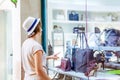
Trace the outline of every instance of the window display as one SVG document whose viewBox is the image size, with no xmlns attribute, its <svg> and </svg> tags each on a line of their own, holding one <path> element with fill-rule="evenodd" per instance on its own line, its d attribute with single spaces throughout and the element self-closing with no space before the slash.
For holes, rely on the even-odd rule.
<svg viewBox="0 0 120 80">
<path fill-rule="evenodd" d="M 51 40 L 54 45 L 54 51 L 62 50 L 63 51 L 61 55 L 63 55 L 62 57 L 66 56 L 66 53 L 71 55 L 72 49 L 75 46 L 77 46 L 77 49 L 80 45 L 80 41 L 78 41 L 76 42 L 77 33 L 84 31 L 86 35 L 88 42 L 88 44 L 93 51 L 102 51 L 104 55 L 104 62 L 99 66 L 103 66 L 104 70 L 108 69 L 106 65 L 105 66 L 102 64 L 106 63 L 105 64 L 112 62 L 113 62 L 113 64 L 117 63 L 118 64 L 119 57 L 115 53 L 118 52 L 120 51 L 120 46 L 118 45 L 119 39 L 114 36 L 114 39 L 113 37 L 108 39 L 108 36 L 107 39 L 105 33 L 107 29 L 114 28 L 115 30 L 119 30 L 119 28 L 120 22 L 119 24 L 120 18 L 120 14 L 119 16 L 120 10 L 116 7 L 112 8 L 114 7 L 104 5 L 104 6 L 93 5 L 89 5 L 89 3 L 88 2 L 87 9 L 88 9 L 86 14 L 86 10 L 85 3 L 81 5 L 82 4 L 72 3 L 64 3 L 64 1 L 58 2 L 57 1 L 55 2 L 50 1 L 50 2 L 48 5 L 48 12 L 49 10 L 48 18 L 48 22 L 49 26 L 47 27 L 51 30 L 48 30 L 48 38 L 51 39 Z M 61 27 L 58 29 L 62 29 L 64 33 L 64 35 L 60 35 L 57 33 L 54 34 L 54 39 L 53 37 L 53 33 L 55 26 L 56 25 Z M 64 42 L 62 41 L 62 37 L 64 38 Z M 60 47 L 55 47 L 55 46 L 59 46 Z M 87 19 L 86 21 L 86 17 L 87 15 Z M 70 44 L 68 47 L 68 43 Z M 60 48 L 64 48 L 63 50 Z M 85 45 L 82 43 L 81 43 L 81 44 Z M 110 53 L 108 53 L 109 51 L 110 51 Z M 101 68 L 100 71 L 102 71 Z M 87 20 L 87 25 L 86 23 Z M 100 74 L 99 77 L 100 79 Z M 61 5 L 62 3 L 62 7 Z M 112 53 L 111 52 L 112 51 L 113 51 Z M 99 72 L 98 70 L 97 72 Z M 56 5 L 58 6 L 55 6 Z M 56 30 L 57 31 L 57 28 Z"/>
</svg>

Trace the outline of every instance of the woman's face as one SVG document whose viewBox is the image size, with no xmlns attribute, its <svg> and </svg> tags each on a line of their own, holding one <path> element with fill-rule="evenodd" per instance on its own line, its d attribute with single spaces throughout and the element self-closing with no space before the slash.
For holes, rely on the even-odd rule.
<svg viewBox="0 0 120 80">
<path fill-rule="evenodd" d="M 39 26 L 40 32 L 39 30 L 38 34 L 41 38 L 42 33 L 42 29 L 40 23 Z"/>
<path fill-rule="evenodd" d="M 39 33 L 41 37 L 42 34 L 42 28 L 40 28 L 40 32 Z"/>
<path fill-rule="evenodd" d="M 42 33 L 40 26 L 39 29 L 40 29 L 38 33 L 37 31 L 36 38 L 38 41 L 39 41 L 41 37 Z"/>
</svg>

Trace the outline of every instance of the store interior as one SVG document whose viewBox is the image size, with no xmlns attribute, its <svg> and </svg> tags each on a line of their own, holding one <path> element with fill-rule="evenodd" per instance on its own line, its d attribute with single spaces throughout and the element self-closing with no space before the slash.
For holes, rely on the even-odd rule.
<svg viewBox="0 0 120 80">
<path fill-rule="evenodd" d="M 76 0 L 73 2 L 72 0 L 70 1 L 66 1 L 60 0 L 56 1 L 52 0 L 48 0 L 47 5 L 48 3 L 47 16 L 47 37 L 49 41 L 53 46 L 55 48 L 57 48 L 57 49 L 54 49 L 55 52 L 60 52 L 62 48 L 62 51 L 64 51 L 60 53 L 64 53 L 66 50 L 66 43 L 67 41 L 70 42 L 71 46 L 74 46 L 74 42 L 76 38 L 77 35 L 73 32 L 73 28 L 78 27 L 83 27 L 85 28 L 85 32 L 87 36 L 88 41 L 88 45 L 91 47 L 97 47 L 101 44 L 104 43 L 105 39 L 104 30 L 112 28 L 117 29 L 119 29 L 120 14 L 119 13 L 120 11 L 119 6 L 117 0 L 116 2 L 112 1 L 102 0 L 81 0 L 81 2 L 77 0 Z M 70 16 L 71 14 L 76 15 L 77 18 L 76 18 L 73 20 L 70 19 Z M 56 33 L 58 28 L 58 33 L 60 29 L 62 33 L 58 34 L 54 34 L 55 27 L 57 27 L 56 31 Z M 98 28 L 99 32 L 96 32 L 95 29 Z M 79 43 L 80 43 L 78 40 L 78 47 L 80 46 Z M 63 57 L 64 54 L 60 56 Z M 102 40 L 99 40 L 100 39 Z"/>
<path fill-rule="evenodd" d="M 51 44 L 53 48 L 53 52 L 58 53 L 60 52 L 59 57 L 60 55 L 60 60 L 54 61 L 54 63 L 50 62 L 50 67 L 53 66 L 57 66 L 61 64 L 61 59 L 67 56 L 71 58 L 73 48 L 80 48 L 85 49 L 86 47 L 86 45 L 84 37 L 84 32 L 87 39 L 87 41 L 89 48 L 94 50 L 95 51 L 103 51 L 105 55 L 106 60 L 105 61 L 107 64 L 108 62 L 107 66 L 108 68 L 108 65 L 114 66 L 114 69 L 116 69 L 115 66 L 120 66 L 119 61 L 120 61 L 119 57 L 120 57 L 119 49 L 120 47 L 119 42 L 120 42 L 119 38 L 116 38 L 117 39 L 117 43 L 109 42 L 109 40 L 112 41 L 113 38 L 115 39 L 115 37 L 112 37 L 111 39 L 107 39 L 108 38 L 106 34 L 107 31 L 113 29 L 117 30 L 119 35 L 120 16 L 119 1 L 105 0 L 73 0 L 68 1 L 60 0 L 55 1 L 53 0 L 48 0 L 47 5 L 47 38 L 48 42 L 47 46 Z M 50 53 L 48 48 L 48 53 Z M 111 56 L 108 55 L 111 54 Z M 109 60 L 106 59 L 108 59 L 109 57 Z M 117 51 L 117 55 L 116 53 Z"/>
<path fill-rule="evenodd" d="M 3 80 L 15 80 L 19 79 L 20 80 L 21 74 L 20 70 L 21 68 L 20 66 L 21 58 L 19 57 L 21 52 L 21 46 L 22 42 L 27 38 L 24 34 L 25 33 L 21 27 L 24 20 L 27 16 L 41 17 L 43 21 L 45 18 L 45 23 L 43 28 L 46 30 L 43 34 L 47 34 L 41 38 L 45 38 L 44 43 L 45 41 L 45 50 L 48 55 L 54 54 L 49 52 L 48 46 L 51 44 L 53 49 L 53 52 L 57 53 L 61 53 L 59 55 L 60 59 L 55 61 L 50 60 L 48 66 L 56 66 L 60 64 L 60 60 L 62 58 L 67 54 L 65 53 L 72 53 L 68 50 L 74 48 L 74 47 L 78 48 L 82 46 L 81 45 L 80 37 L 82 36 L 77 37 L 78 32 L 74 32 L 74 28 L 77 27 L 78 30 L 78 26 L 80 31 L 85 30 L 83 31 L 86 35 L 89 47 L 95 50 L 105 50 L 120 51 L 120 43 L 117 44 L 119 45 L 111 45 L 103 46 L 104 42 L 105 44 L 105 38 L 106 40 L 104 33 L 107 29 L 115 29 L 120 30 L 119 26 L 120 24 L 120 0 L 45 0 L 46 4 L 44 10 L 47 13 L 43 14 L 46 16 L 42 16 L 41 12 L 44 12 L 40 9 L 43 9 L 41 5 L 42 5 L 42 0 L 38 0 L 34 1 L 31 0 L 21 1 L 18 0 L 17 5 L 13 4 L 10 0 L 0 0 L 0 28 L 1 36 L 0 45 L 0 53 L 4 53 L 5 54 L 0 54 L 0 64 L 1 62 L 0 71 L 4 73 L 0 73 L 0 79 Z M 117 65 L 120 66 L 120 55 L 119 53 L 117 57 L 114 53 L 110 53 L 112 54 L 110 57 L 109 61 L 112 62 L 117 62 Z M 72 15 L 70 14 L 76 15 L 74 19 L 70 17 Z M 84 43 L 82 45 L 83 46 L 86 44 Z"/>
</svg>

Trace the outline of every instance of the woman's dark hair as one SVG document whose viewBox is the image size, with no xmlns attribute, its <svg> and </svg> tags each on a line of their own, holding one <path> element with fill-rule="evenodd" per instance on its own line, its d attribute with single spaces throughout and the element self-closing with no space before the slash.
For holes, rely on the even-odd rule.
<svg viewBox="0 0 120 80">
<path fill-rule="evenodd" d="M 28 34 L 28 38 L 35 36 L 39 31 L 40 33 L 40 29 L 41 23 L 39 22 L 34 31 L 29 35 Z"/>
</svg>

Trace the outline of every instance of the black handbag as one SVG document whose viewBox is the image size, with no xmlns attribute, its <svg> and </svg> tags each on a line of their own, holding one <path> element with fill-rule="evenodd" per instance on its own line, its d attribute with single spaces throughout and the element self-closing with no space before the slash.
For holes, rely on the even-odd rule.
<svg viewBox="0 0 120 80">
<path fill-rule="evenodd" d="M 49 40 L 48 49 L 48 55 L 52 55 L 53 53 L 53 48 Z"/>
</svg>

